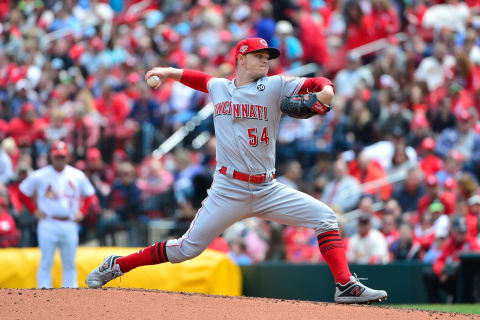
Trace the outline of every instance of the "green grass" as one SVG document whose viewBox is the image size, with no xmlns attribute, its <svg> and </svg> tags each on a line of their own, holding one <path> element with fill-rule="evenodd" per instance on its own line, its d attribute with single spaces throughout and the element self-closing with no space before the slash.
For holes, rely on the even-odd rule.
<svg viewBox="0 0 480 320">
<path fill-rule="evenodd" d="M 416 309 L 436 311 L 449 312 L 465 313 L 476 314 L 480 314 L 480 304 L 414 304 L 410 305 L 390 305 L 393 307 L 403 308 L 410 309 Z"/>
</svg>

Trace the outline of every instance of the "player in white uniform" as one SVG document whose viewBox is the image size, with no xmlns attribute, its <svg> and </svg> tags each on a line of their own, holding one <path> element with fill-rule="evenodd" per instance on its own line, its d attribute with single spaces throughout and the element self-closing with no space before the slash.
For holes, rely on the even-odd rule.
<svg viewBox="0 0 480 320">
<path fill-rule="evenodd" d="M 29 175 L 20 185 L 21 192 L 28 197 L 36 196 L 37 204 L 35 215 L 39 220 L 37 229 L 38 241 L 41 252 L 41 259 L 37 277 L 38 288 L 52 288 L 51 269 L 56 248 L 60 248 L 63 274 L 62 281 L 62 287 L 78 288 L 75 260 L 76 250 L 79 241 L 78 232 L 78 222 L 83 219 L 83 214 L 80 208 L 81 197 L 85 198 L 83 208 L 86 208 L 95 196 L 95 190 L 83 172 L 67 164 L 69 152 L 66 143 L 58 141 L 53 144 L 50 152 L 52 164 L 38 170 Z"/>
<path fill-rule="evenodd" d="M 138 266 L 168 262 L 177 263 L 196 257 L 220 234 L 228 227 L 237 221 L 253 216 L 285 224 L 313 228 L 317 235 L 320 249 L 334 276 L 336 283 L 335 301 L 342 303 L 352 303 L 376 301 L 386 298 L 387 294 L 384 290 L 373 290 L 363 285 L 349 271 L 341 238 L 339 234 L 336 216 L 329 207 L 310 196 L 275 181 L 275 149 L 281 115 L 280 104 L 284 97 L 316 91 L 317 99 L 328 105 L 334 96 L 333 85 L 327 78 L 301 78 L 281 76 L 266 76 L 269 69 L 268 60 L 279 57 L 279 50 L 269 47 L 265 40 L 260 38 L 249 38 L 239 42 L 236 47 L 236 78 L 232 80 L 216 78 L 202 72 L 169 68 L 153 68 L 144 77 L 158 76 L 162 82 L 169 78 L 179 81 L 188 86 L 200 91 L 209 93 L 214 107 L 214 121 L 217 144 L 216 154 L 217 166 L 213 183 L 206 198 L 187 232 L 179 239 L 159 242 L 136 253 L 123 257 L 112 255 L 106 258 L 101 266 L 93 270 L 86 279 L 87 286 L 95 288 L 100 287 L 109 281 Z"/>
</svg>

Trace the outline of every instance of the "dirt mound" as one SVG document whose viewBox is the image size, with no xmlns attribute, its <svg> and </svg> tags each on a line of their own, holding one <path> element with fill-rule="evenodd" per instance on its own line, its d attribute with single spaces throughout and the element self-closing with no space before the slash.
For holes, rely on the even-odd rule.
<svg viewBox="0 0 480 320">
<path fill-rule="evenodd" d="M 473 319 L 472 315 L 406 310 L 399 310 L 382 306 L 339 305 L 326 303 L 258 298 L 216 296 L 199 294 L 189 294 L 133 289 L 22 289 L 0 289 L 0 319 L 147 319 L 189 320 L 198 319 L 239 319 L 243 320 L 266 319 L 336 319 L 361 320 L 387 319 L 391 320 L 400 319 Z"/>
</svg>

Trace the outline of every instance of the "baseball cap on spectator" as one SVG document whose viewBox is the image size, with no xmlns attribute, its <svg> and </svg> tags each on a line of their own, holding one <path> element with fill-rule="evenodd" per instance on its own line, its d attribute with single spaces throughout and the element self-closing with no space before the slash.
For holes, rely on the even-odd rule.
<svg viewBox="0 0 480 320">
<path fill-rule="evenodd" d="M 448 177 L 444 182 L 443 186 L 445 190 L 447 190 L 451 191 L 455 190 L 457 185 L 456 180 L 450 177 Z"/>
<path fill-rule="evenodd" d="M 268 51 L 270 56 L 269 59 L 274 59 L 280 56 L 280 52 L 277 48 L 269 47 L 267 42 L 261 38 L 246 38 L 246 39 L 239 41 L 236 46 L 235 53 L 235 61 L 239 55 L 244 55 L 248 53 L 264 50 Z"/>
<path fill-rule="evenodd" d="M 275 29 L 278 34 L 292 34 L 293 32 L 293 28 L 292 24 L 289 21 L 283 20 L 277 22 Z"/>
<path fill-rule="evenodd" d="M 90 147 L 92 148 L 87 149 L 86 154 L 86 159 L 89 161 L 97 161 L 102 159 L 101 153 L 99 149 L 94 147 Z"/>
<path fill-rule="evenodd" d="M 423 150 L 434 150 L 435 148 L 435 141 L 434 139 L 430 137 L 425 137 L 427 138 L 424 138 L 421 144 Z"/>
<path fill-rule="evenodd" d="M 463 161 L 463 157 L 461 153 L 457 150 L 454 150 L 454 149 L 447 153 L 447 158 L 453 159 L 454 160 L 458 163 L 461 164 Z"/>
<path fill-rule="evenodd" d="M 466 218 L 462 216 L 457 216 L 453 218 L 452 225 L 452 229 L 456 230 L 456 231 L 464 233 L 465 232 L 467 232 L 467 227 Z"/>
<path fill-rule="evenodd" d="M 82 46 L 78 44 L 76 44 L 72 46 L 69 51 L 69 55 L 73 60 L 77 61 L 85 51 L 85 48 Z"/>
<path fill-rule="evenodd" d="M 63 141 L 55 141 L 52 145 L 50 151 L 51 155 L 54 156 L 66 156 L 69 154 L 68 145 Z"/>
<path fill-rule="evenodd" d="M 130 84 L 134 84 L 140 81 L 140 76 L 139 74 L 135 72 L 132 72 L 128 74 L 127 78 L 127 82 Z"/>
<path fill-rule="evenodd" d="M 437 201 L 433 201 L 429 206 L 429 211 L 433 213 L 438 212 L 444 212 L 444 206 L 441 202 Z"/>
<path fill-rule="evenodd" d="M 125 151 L 121 149 L 116 149 L 113 153 L 113 158 L 114 160 L 125 161 L 127 160 L 127 155 Z"/>
<path fill-rule="evenodd" d="M 18 91 L 21 91 L 23 89 L 28 90 L 30 88 L 30 84 L 28 80 L 24 79 L 20 79 L 15 85 L 15 89 Z"/>
<path fill-rule="evenodd" d="M 468 199 L 468 205 L 471 206 L 480 204 L 480 195 L 478 194 L 476 194 L 472 196 Z"/>
<path fill-rule="evenodd" d="M 412 129 L 420 128 L 424 128 L 428 127 L 428 121 L 424 114 L 422 113 L 416 113 L 412 121 L 411 126 Z"/>
<path fill-rule="evenodd" d="M 434 175 L 428 175 L 426 178 L 425 182 L 427 186 L 431 187 L 433 186 L 437 186 L 438 184 L 438 180 L 436 176 Z"/>
<path fill-rule="evenodd" d="M 467 110 L 461 109 L 457 114 L 457 119 L 463 121 L 469 121 L 471 119 L 471 115 Z"/>
<path fill-rule="evenodd" d="M 439 228 L 435 230 L 435 238 L 438 239 L 443 239 L 447 238 L 448 234 L 448 230 L 445 228 Z"/>
<path fill-rule="evenodd" d="M 181 39 L 180 38 L 177 32 L 175 32 L 172 28 L 166 27 L 162 30 L 161 34 L 166 41 L 169 42 L 176 42 Z"/>
<path fill-rule="evenodd" d="M 33 111 L 35 111 L 35 106 L 30 102 L 25 102 L 22 106 L 20 111 L 21 115 L 23 115 L 28 112 Z"/>
<path fill-rule="evenodd" d="M 104 43 L 100 37 L 96 36 L 97 37 L 93 37 L 90 41 L 90 46 L 94 49 L 99 50 L 103 50 L 104 46 Z"/>
</svg>

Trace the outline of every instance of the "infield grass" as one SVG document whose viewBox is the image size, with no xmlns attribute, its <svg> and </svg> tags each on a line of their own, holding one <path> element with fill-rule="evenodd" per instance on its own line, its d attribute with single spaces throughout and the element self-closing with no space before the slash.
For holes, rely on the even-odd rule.
<svg viewBox="0 0 480 320">
<path fill-rule="evenodd" d="M 450 312 L 465 313 L 476 314 L 480 314 L 480 304 L 412 304 L 410 305 L 390 305 L 393 307 L 409 309 L 416 309 L 436 311 Z"/>
</svg>

